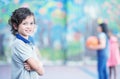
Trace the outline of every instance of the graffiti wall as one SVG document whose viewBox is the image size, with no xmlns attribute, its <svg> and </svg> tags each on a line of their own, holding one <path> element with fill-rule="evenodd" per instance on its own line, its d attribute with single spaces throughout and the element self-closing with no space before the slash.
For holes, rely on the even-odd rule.
<svg viewBox="0 0 120 79">
<path fill-rule="evenodd" d="M 0 42 L 0 45 L 2 49 L 0 49 L 0 55 L 5 55 L 6 59 L 5 60 L 9 61 L 10 54 L 10 50 L 9 46 L 11 46 L 12 40 L 14 37 L 11 35 L 10 30 L 8 23 L 8 20 L 11 14 L 16 8 L 23 7 L 27 7 L 31 9 L 34 13 L 36 18 L 37 30 L 34 37 L 35 42 L 37 45 L 44 60 L 54 60 L 52 61 L 59 60 L 63 60 L 67 61 L 68 60 L 79 61 L 85 53 L 85 38 L 90 35 L 95 33 L 95 27 L 96 27 L 98 23 L 104 22 L 108 23 L 109 28 L 113 30 L 115 34 L 119 34 L 120 28 L 120 22 L 119 24 L 120 18 L 120 11 L 119 13 L 120 7 L 120 1 L 118 0 L 31 0 L 33 1 L 25 0 L 0 0 L 0 40 L 3 40 L 3 42 Z"/>
</svg>

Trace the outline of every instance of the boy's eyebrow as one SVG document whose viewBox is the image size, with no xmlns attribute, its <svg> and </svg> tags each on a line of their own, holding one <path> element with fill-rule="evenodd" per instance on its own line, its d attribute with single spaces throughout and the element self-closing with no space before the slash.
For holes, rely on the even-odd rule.
<svg viewBox="0 0 120 79">
<path fill-rule="evenodd" d="M 25 21 L 23 22 L 21 23 L 28 23 Z"/>
<path fill-rule="evenodd" d="M 36 23 L 33 21 L 29 21 L 31 22 L 25 21 L 21 23 Z"/>
</svg>

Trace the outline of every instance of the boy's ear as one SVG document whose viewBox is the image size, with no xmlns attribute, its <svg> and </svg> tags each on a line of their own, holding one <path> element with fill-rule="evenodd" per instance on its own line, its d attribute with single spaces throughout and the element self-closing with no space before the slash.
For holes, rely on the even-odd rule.
<svg viewBox="0 0 120 79">
<path fill-rule="evenodd" d="M 14 29 L 17 30 L 18 29 L 16 25 L 17 24 L 13 24 Z"/>
</svg>

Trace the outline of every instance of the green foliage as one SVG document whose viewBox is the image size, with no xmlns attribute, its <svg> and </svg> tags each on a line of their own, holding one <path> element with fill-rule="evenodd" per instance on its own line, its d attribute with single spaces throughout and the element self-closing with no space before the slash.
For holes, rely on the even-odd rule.
<svg viewBox="0 0 120 79">
<path fill-rule="evenodd" d="M 63 58 L 63 54 L 64 54 L 62 50 L 58 49 L 60 50 L 54 49 L 56 50 L 46 47 L 48 48 L 44 48 L 40 50 L 42 56 L 47 59 L 50 60 L 54 60 L 52 61 L 57 60 L 61 60 L 65 58 Z"/>
</svg>

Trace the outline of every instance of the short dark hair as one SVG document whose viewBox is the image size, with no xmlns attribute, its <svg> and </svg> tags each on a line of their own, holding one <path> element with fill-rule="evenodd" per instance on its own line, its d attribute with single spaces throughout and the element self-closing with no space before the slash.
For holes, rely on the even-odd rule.
<svg viewBox="0 0 120 79">
<path fill-rule="evenodd" d="M 13 27 L 17 27 L 18 29 L 19 24 L 21 24 L 24 19 L 26 19 L 27 16 L 32 16 L 30 15 L 34 16 L 33 12 L 30 11 L 30 9 L 22 7 L 23 8 L 19 8 L 14 11 L 11 16 L 9 20 L 8 19 L 8 23 L 11 27 L 11 30 L 13 35 L 17 35 L 16 34 L 18 31 Z M 34 21 L 35 23 L 35 18 Z"/>
</svg>

